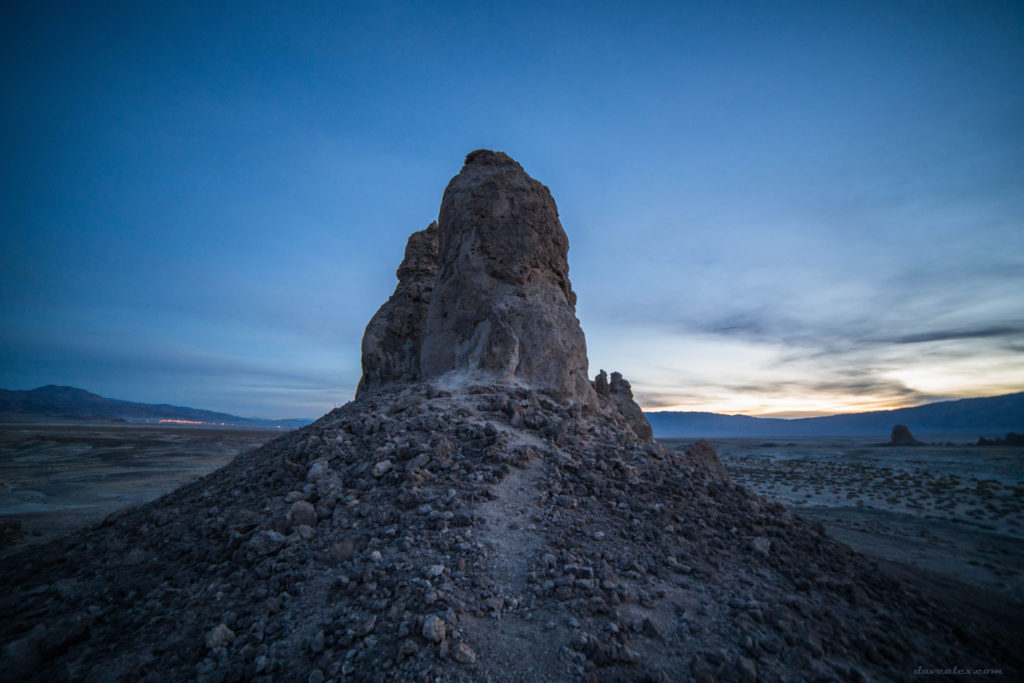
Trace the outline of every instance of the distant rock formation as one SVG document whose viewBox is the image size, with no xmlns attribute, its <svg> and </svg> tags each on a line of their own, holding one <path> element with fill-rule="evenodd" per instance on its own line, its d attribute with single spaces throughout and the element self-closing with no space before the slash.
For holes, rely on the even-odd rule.
<svg viewBox="0 0 1024 683">
<path fill-rule="evenodd" d="M 908 427 L 904 425 L 895 425 L 891 434 L 890 444 L 896 446 L 909 446 L 924 445 L 913 436 Z"/>
<path fill-rule="evenodd" d="M 980 437 L 976 445 L 981 446 L 997 446 L 1024 447 L 1024 435 L 1010 431 L 1004 438 L 989 439 L 985 437 Z"/>
<path fill-rule="evenodd" d="M 362 376 L 357 391 L 357 397 L 368 389 L 394 382 L 411 382 L 419 378 L 420 354 L 426 329 L 427 313 L 437 274 L 438 240 L 437 223 L 431 223 L 428 227 L 411 235 L 406 245 L 404 257 L 396 273 L 399 281 L 393 294 L 380 308 L 367 324 L 362 341 Z"/>
</svg>

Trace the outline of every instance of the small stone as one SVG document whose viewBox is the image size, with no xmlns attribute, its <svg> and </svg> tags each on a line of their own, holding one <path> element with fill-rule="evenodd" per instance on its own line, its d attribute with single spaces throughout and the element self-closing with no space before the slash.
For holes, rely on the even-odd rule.
<svg viewBox="0 0 1024 683">
<path fill-rule="evenodd" d="M 210 649 L 225 647 L 231 643 L 235 639 L 235 634 L 226 624 L 222 623 L 212 629 L 206 634 L 205 639 L 206 646 Z"/>
<path fill-rule="evenodd" d="M 445 565 L 436 564 L 430 566 L 426 568 L 425 573 L 427 577 L 432 578 L 440 576 L 444 573 L 445 569 Z"/>
<path fill-rule="evenodd" d="M 462 664 L 471 664 L 475 663 L 477 658 L 476 654 L 468 644 L 462 642 L 455 647 L 453 656 L 456 661 Z"/>
<path fill-rule="evenodd" d="M 318 459 L 312 463 L 307 474 L 307 481 L 311 482 L 315 482 L 325 477 L 329 472 L 329 467 L 326 459 Z"/>
<path fill-rule="evenodd" d="M 394 464 L 390 460 L 386 459 L 376 463 L 373 468 L 372 473 L 375 478 L 380 478 L 390 472 Z"/>
<path fill-rule="evenodd" d="M 602 531 L 598 531 L 594 532 L 593 537 L 596 540 L 603 540 L 605 537 L 605 533 Z"/>
<path fill-rule="evenodd" d="M 622 646 L 615 651 L 615 659 L 622 662 L 630 664 L 634 664 L 638 662 L 640 658 L 639 654 L 633 650 L 625 646 Z"/>
<path fill-rule="evenodd" d="M 316 525 L 318 517 L 315 508 L 308 502 L 303 499 L 292 504 L 288 511 L 286 516 L 289 524 L 292 528 L 304 525 L 312 527 Z"/>
<path fill-rule="evenodd" d="M 375 550 L 370 553 L 370 560 L 375 563 L 380 563 L 383 559 L 382 555 L 379 550 Z"/>
<path fill-rule="evenodd" d="M 4 670 L 5 675 L 12 675 L 12 681 L 21 678 L 26 680 L 35 674 L 38 667 L 43 661 L 43 653 L 48 635 L 46 626 L 38 623 L 26 636 L 7 644 L 2 651 Z"/>
<path fill-rule="evenodd" d="M 439 643 L 445 639 L 446 635 L 446 629 L 444 621 L 439 617 L 435 615 L 431 615 L 425 618 L 421 633 L 423 637 L 432 642 Z"/>
<path fill-rule="evenodd" d="M 360 637 L 364 637 L 372 632 L 375 628 L 377 619 L 376 615 L 371 615 L 360 624 L 356 630 L 356 635 Z"/>
<path fill-rule="evenodd" d="M 269 555 L 278 552 L 283 546 L 287 540 L 285 536 L 275 531 L 262 531 L 254 534 L 250 540 L 248 546 L 255 552 L 260 555 Z"/>
<path fill-rule="evenodd" d="M 310 650 L 315 654 L 320 654 L 325 649 L 325 638 L 323 630 L 319 630 L 310 640 Z"/>
<path fill-rule="evenodd" d="M 757 679 L 757 667 L 753 660 L 745 657 L 740 657 L 737 663 L 737 669 L 740 676 L 740 679 L 746 683 L 756 683 Z"/>
<path fill-rule="evenodd" d="M 576 499 L 572 497 L 565 494 L 561 494 L 556 497 L 556 503 L 560 506 L 567 509 L 576 507 Z"/>
<path fill-rule="evenodd" d="M 343 539 L 332 545 L 328 552 L 330 559 L 338 564 L 349 560 L 354 556 L 355 546 L 353 539 Z"/>
<path fill-rule="evenodd" d="M 400 659 L 414 655 L 419 651 L 420 647 L 414 639 L 405 639 L 399 647 L 398 652 Z"/>
<path fill-rule="evenodd" d="M 768 556 L 771 546 L 771 541 L 766 537 L 760 536 L 751 540 L 750 547 L 753 551 L 763 556 Z"/>
</svg>

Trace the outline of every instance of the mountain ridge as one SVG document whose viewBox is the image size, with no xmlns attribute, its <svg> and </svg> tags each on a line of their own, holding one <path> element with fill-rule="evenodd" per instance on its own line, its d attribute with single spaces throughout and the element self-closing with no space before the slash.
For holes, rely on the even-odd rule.
<svg viewBox="0 0 1024 683">
<path fill-rule="evenodd" d="M 999 435 L 1024 429 L 1024 391 L 991 397 L 960 399 L 930 403 L 909 408 L 792 419 L 760 417 L 703 412 L 662 411 L 644 413 L 658 438 L 717 437 L 836 436 L 872 436 L 887 437 L 895 424 L 905 424 L 917 435 Z"/>
<path fill-rule="evenodd" d="M 166 404 L 151 404 L 107 398 L 77 387 L 50 384 L 30 390 L 12 390 L 0 389 L 0 417 L 17 419 L 35 417 L 74 419 L 103 419 L 120 420 L 134 423 L 161 420 L 179 421 L 185 424 L 208 425 L 270 429 L 293 429 L 309 424 L 312 420 L 293 418 L 278 420 L 242 417 L 226 413 Z"/>
</svg>

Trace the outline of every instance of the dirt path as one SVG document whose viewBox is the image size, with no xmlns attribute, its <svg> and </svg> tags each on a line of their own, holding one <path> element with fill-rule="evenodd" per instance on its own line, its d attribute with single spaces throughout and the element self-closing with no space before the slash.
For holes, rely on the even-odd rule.
<svg viewBox="0 0 1024 683">
<path fill-rule="evenodd" d="M 529 573 L 539 565 L 540 556 L 548 550 L 545 538 L 534 520 L 542 502 L 545 461 L 535 457 L 522 468 L 514 468 L 492 491 L 496 498 L 480 505 L 479 512 L 484 520 L 485 535 L 480 538 L 488 555 L 493 585 L 491 590 L 494 609 L 485 615 L 464 615 L 461 622 L 474 646 L 483 656 L 479 659 L 486 674 L 498 680 L 558 681 L 563 676 L 562 647 L 566 637 L 557 624 L 557 615 L 535 609 L 528 597 Z M 531 652 L 531 658 L 523 659 L 522 652 Z"/>
<path fill-rule="evenodd" d="M 541 501 L 542 489 L 541 485 L 543 461 L 535 458 L 523 468 L 514 468 L 493 490 L 496 498 L 481 505 L 480 513 L 484 519 L 487 531 L 482 540 L 492 558 L 496 575 L 505 582 L 505 590 L 513 596 L 521 594 L 526 589 L 526 578 L 536 553 L 543 543 L 534 525 L 529 518 Z"/>
</svg>

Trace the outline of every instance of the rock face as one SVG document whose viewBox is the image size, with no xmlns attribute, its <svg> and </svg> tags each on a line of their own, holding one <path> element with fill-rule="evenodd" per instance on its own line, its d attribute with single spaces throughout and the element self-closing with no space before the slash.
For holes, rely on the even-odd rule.
<svg viewBox="0 0 1024 683">
<path fill-rule="evenodd" d="M 922 445 L 922 443 L 913 437 L 908 427 L 903 425 L 895 425 L 892 431 L 890 443 L 896 446 L 907 446 Z"/>
<path fill-rule="evenodd" d="M 653 432 L 620 372 L 612 373 L 610 385 L 604 371 L 592 384 L 587 378 L 586 338 L 575 315 L 576 298 L 568 276 L 568 239 L 560 223 L 555 203 L 546 187 L 529 176 L 519 164 L 502 152 L 479 150 L 468 154 L 462 171 L 450 181 L 443 198 L 438 222 L 409 237 L 394 294 L 376 313 L 366 328 L 362 344 L 363 375 L 357 391 L 357 399 L 370 389 L 425 379 L 447 377 L 457 383 L 471 377 L 527 386 L 547 394 L 560 403 L 575 403 L 625 421 L 642 440 L 653 441 Z"/>
<path fill-rule="evenodd" d="M 431 223 L 427 228 L 411 235 L 406 245 L 404 258 L 397 271 L 399 281 L 393 294 L 371 319 L 366 328 L 362 342 L 362 362 L 363 374 L 357 390 L 357 396 L 369 389 L 395 382 L 411 382 L 419 377 L 420 353 L 425 333 L 428 308 L 437 273 L 438 233 L 436 223 Z"/>
<path fill-rule="evenodd" d="M 527 175 L 520 165 L 503 153 L 479 150 L 468 155 L 462 171 L 452 179 L 444 193 L 439 216 L 439 270 L 430 303 L 420 363 L 421 377 L 431 378 L 454 372 L 481 372 L 543 390 L 560 399 L 594 403 L 588 378 L 585 338 L 575 314 L 576 297 L 569 282 L 567 257 L 568 240 L 560 223 L 555 203 L 546 187 Z"/>
<path fill-rule="evenodd" d="M 603 369 L 594 381 L 593 387 L 600 397 L 606 397 L 615 411 L 622 415 L 626 422 L 639 438 L 645 441 L 653 441 L 653 431 L 647 419 L 638 405 L 634 400 L 630 384 L 617 372 L 612 372 L 610 384 L 607 380 Z"/>
</svg>

